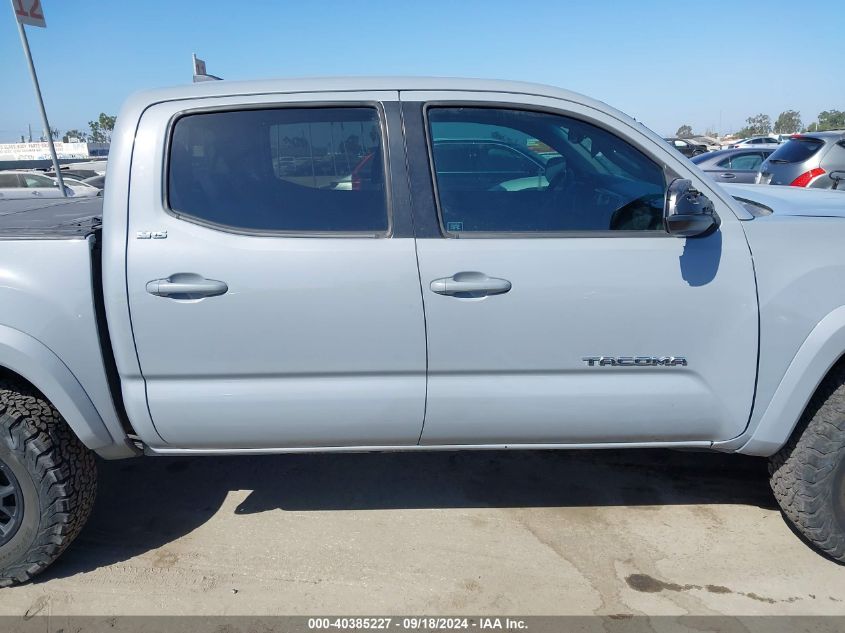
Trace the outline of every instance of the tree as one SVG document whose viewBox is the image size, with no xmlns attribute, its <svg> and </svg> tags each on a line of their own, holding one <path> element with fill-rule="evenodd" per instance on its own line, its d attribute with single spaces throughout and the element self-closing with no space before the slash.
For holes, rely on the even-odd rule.
<svg viewBox="0 0 845 633">
<path fill-rule="evenodd" d="M 746 127 L 742 128 L 738 133 L 739 137 L 744 137 L 764 135 L 770 133 L 772 129 L 771 120 L 768 115 L 762 113 L 746 119 Z"/>
<path fill-rule="evenodd" d="M 104 131 L 107 135 L 110 141 L 111 134 L 114 129 L 116 122 L 116 116 L 110 116 L 105 114 L 101 112 L 98 119 L 100 126 Z"/>
<path fill-rule="evenodd" d="M 96 143 L 105 141 L 104 134 L 102 130 L 98 121 L 89 121 L 88 125 L 91 131 L 90 136 L 90 140 Z"/>
<path fill-rule="evenodd" d="M 676 136 L 680 138 L 685 138 L 693 136 L 693 131 L 690 125 L 684 124 L 678 128 L 677 133 L 676 131 Z"/>
<path fill-rule="evenodd" d="M 111 138 L 111 134 L 114 128 L 116 121 L 116 116 L 110 116 L 101 112 L 96 121 L 89 121 L 88 125 L 91 131 L 90 138 L 91 141 L 105 143 L 110 142 Z"/>
<path fill-rule="evenodd" d="M 60 136 L 60 132 L 58 128 L 54 127 L 50 129 L 50 133 L 53 140 L 57 140 Z"/>
<path fill-rule="evenodd" d="M 813 132 L 829 130 L 845 129 L 845 111 L 833 110 L 820 112 L 818 116 L 818 122 L 810 124 L 808 131 Z"/>
<path fill-rule="evenodd" d="M 62 141 L 66 143 L 71 142 L 70 139 L 76 139 L 80 142 L 85 142 L 88 137 L 87 133 L 76 129 L 72 129 L 67 131 L 63 137 Z"/>
<path fill-rule="evenodd" d="M 787 110 L 780 113 L 774 125 L 773 132 L 780 134 L 793 134 L 799 132 L 802 128 L 802 124 L 799 112 L 794 110 Z"/>
</svg>

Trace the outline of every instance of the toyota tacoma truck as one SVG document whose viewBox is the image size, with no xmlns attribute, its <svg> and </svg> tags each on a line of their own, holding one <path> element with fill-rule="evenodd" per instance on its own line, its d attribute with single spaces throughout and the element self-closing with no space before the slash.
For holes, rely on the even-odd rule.
<svg viewBox="0 0 845 633">
<path fill-rule="evenodd" d="M 47 567 L 77 536 L 91 510 L 96 488 L 96 460 L 145 456 L 342 451 L 620 448 L 705 449 L 769 457 L 772 489 L 786 516 L 809 542 L 834 560 L 845 560 L 845 193 L 750 185 L 722 188 L 642 124 L 600 102 L 557 88 L 522 83 L 449 79 L 360 78 L 206 83 L 140 93 L 125 102 L 113 134 L 104 199 L 0 202 L 0 586 L 25 581 Z"/>
</svg>

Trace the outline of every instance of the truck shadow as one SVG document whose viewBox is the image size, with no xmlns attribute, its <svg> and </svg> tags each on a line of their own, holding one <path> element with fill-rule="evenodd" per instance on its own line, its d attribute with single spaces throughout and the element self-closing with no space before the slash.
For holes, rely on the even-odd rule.
<svg viewBox="0 0 845 633">
<path fill-rule="evenodd" d="M 78 539 L 56 563 L 33 582 L 71 576 L 124 561 L 167 544 L 195 530 L 219 512 L 229 491 L 251 491 L 235 510 L 238 515 L 274 510 L 295 511 L 369 510 L 378 509 L 627 506 L 690 504 L 744 504 L 770 509 L 777 508 L 768 486 L 765 460 L 737 455 L 659 450 L 606 451 L 498 451 L 361 454 L 307 454 L 241 457 L 145 458 L 119 462 L 100 462 L 100 491 L 92 517 Z"/>
</svg>

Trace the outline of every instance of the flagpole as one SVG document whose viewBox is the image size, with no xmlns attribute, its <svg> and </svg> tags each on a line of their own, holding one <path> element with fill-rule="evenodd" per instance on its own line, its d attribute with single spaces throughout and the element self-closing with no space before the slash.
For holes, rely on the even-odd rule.
<svg viewBox="0 0 845 633">
<path fill-rule="evenodd" d="M 57 156 L 52 136 L 52 131 L 49 124 L 40 88 L 24 26 L 20 21 L 16 21 L 21 41 L 27 61 L 30 73 L 35 89 L 36 95 L 40 110 L 43 125 L 45 129 L 50 152 L 59 187 L 64 197 L 67 197 L 67 193 L 60 170 Z"/>
</svg>

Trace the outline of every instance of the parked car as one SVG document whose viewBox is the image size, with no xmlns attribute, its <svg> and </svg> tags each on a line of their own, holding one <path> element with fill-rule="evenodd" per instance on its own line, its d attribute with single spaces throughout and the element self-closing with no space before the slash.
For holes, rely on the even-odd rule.
<svg viewBox="0 0 845 633">
<path fill-rule="evenodd" d="M 709 176 L 720 182 L 747 183 L 754 183 L 761 165 L 766 158 L 776 150 L 772 149 L 747 149 L 741 148 L 715 151 L 693 157 L 692 162 L 696 164 Z"/>
<path fill-rule="evenodd" d="M 779 138 L 772 136 L 759 136 L 757 137 L 745 138 L 734 142 L 729 145 L 729 149 L 744 148 L 748 147 L 757 149 L 764 148 L 771 148 L 776 149 L 780 144 Z"/>
<path fill-rule="evenodd" d="M 63 181 L 66 187 L 68 187 L 73 191 L 73 195 L 77 197 L 92 197 L 101 195 L 101 190 L 80 180 L 69 177 L 63 177 Z M 56 182 L 58 181 L 54 178 Z"/>
<path fill-rule="evenodd" d="M 716 151 L 722 149 L 722 144 L 715 138 L 707 136 L 699 136 L 687 139 L 696 144 L 704 145 L 708 151 Z"/>
<path fill-rule="evenodd" d="M 101 190 L 104 189 L 105 183 L 105 175 L 99 175 L 87 178 L 86 178 L 81 182 L 97 188 Z"/>
<path fill-rule="evenodd" d="M 104 175 L 106 172 L 107 164 L 107 160 L 102 158 L 99 158 L 91 160 L 72 163 L 68 163 L 64 166 L 68 169 L 84 171 L 92 171 L 99 175 Z"/>
<path fill-rule="evenodd" d="M 664 139 L 677 150 L 685 156 L 689 158 L 707 152 L 708 150 L 707 146 L 703 144 L 692 142 L 691 140 L 674 137 L 669 137 Z"/>
<path fill-rule="evenodd" d="M 56 181 L 52 178 L 38 172 L 21 170 L 0 171 L 0 199 L 51 198 L 59 198 L 64 197 Z M 69 196 L 76 195 L 71 187 L 65 186 Z"/>
<path fill-rule="evenodd" d="M 541 185 L 549 184 L 544 178 L 545 165 L 555 154 L 537 152 L 514 143 L 493 139 L 438 138 L 433 140 L 433 157 L 441 166 L 441 178 L 465 187 L 479 187 L 485 185 L 489 187 L 509 186 L 513 189 L 537 186 L 538 178 Z M 372 162 L 375 154 L 370 153 L 360 159 L 350 174 L 338 180 L 334 185 L 335 189 L 354 189 L 360 187 L 360 175 L 365 169 L 380 168 L 380 161 Z M 528 177 L 528 184 L 522 181 Z"/>
<path fill-rule="evenodd" d="M 84 169 L 79 169 L 61 168 L 61 173 L 63 177 L 75 178 L 81 180 L 88 178 L 95 177 L 99 175 L 96 171 Z M 51 169 L 43 173 L 49 176 L 55 178 L 57 173 Z"/>
<path fill-rule="evenodd" d="M 773 492 L 796 529 L 828 556 L 845 562 L 845 284 L 845 206 L 840 192 L 716 184 L 643 125 L 598 101 L 551 87 L 510 82 L 448 79 L 356 78 L 204 83 L 136 94 L 120 110 L 109 157 L 109 184 L 104 197 L 69 201 L 3 201 L 0 210 L 0 586 L 25 581 L 47 567 L 79 533 L 90 513 L 96 487 L 96 457 L 383 450 L 669 447 L 769 456 Z M 484 152 L 494 139 L 548 153 L 546 184 L 512 190 L 513 169 L 494 170 L 476 160 L 463 175 L 431 147 L 456 136 Z M 322 166 L 346 154 L 350 172 L 356 158 L 373 154 L 346 190 L 281 170 L 291 156 Z"/>
<path fill-rule="evenodd" d="M 834 188 L 842 177 L 838 175 L 845 170 L 845 131 L 839 130 L 794 135 L 765 161 L 761 166 L 756 181 L 763 184 L 782 185 L 789 185 L 797 187 L 827 189 Z"/>
</svg>

